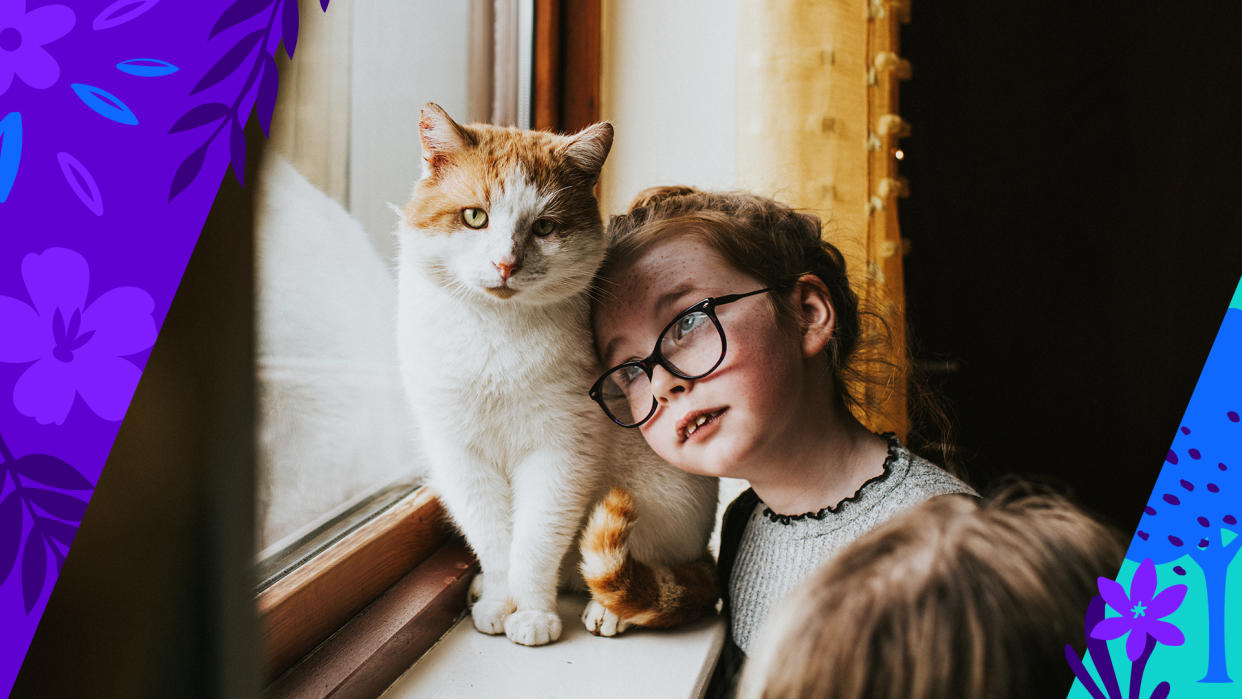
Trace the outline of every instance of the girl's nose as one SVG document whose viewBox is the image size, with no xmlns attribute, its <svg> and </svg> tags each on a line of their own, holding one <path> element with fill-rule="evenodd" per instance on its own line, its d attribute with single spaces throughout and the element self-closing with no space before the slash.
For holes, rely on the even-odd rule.
<svg viewBox="0 0 1242 699">
<path fill-rule="evenodd" d="M 661 365 L 657 364 L 652 370 L 651 385 L 653 395 L 661 405 L 667 404 L 673 395 L 688 392 L 691 381 L 675 376 Z"/>
</svg>

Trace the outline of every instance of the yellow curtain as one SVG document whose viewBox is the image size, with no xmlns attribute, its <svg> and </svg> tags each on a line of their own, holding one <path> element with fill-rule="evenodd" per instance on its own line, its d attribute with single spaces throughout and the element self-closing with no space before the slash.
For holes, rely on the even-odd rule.
<svg viewBox="0 0 1242 699">
<path fill-rule="evenodd" d="M 880 357 L 892 366 L 869 369 L 872 380 L 852 388 L 869 408 L 862 418 L 868 428 L 906 433 L 905 372 L 906 366 L 901 243 L 895 198 L 905 193 L 905 183 L 897 174 L 898 139 L 909 131 L 897 113 L 897 83 L 909 74 L 909 64 L 898 56 L 898 22 L 908 21 L 909 1 L 823 0 L 741 0 L 737 62 L 736 149 L 738 185 L 819 215 L 824 222 L 824 237 L 843 251 L 854 286 L 865 306 L 878 313 L 890 327 L 891 343 Z M 881 326 L 873 319 L 865 327 L 874 334 Z"/>
</svg>

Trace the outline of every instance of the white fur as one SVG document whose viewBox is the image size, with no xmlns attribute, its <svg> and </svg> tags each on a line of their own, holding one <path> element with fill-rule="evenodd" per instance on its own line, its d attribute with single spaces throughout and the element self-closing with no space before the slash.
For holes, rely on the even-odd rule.
<svg viewBox="0 0 1242 699">
<path fill-rule="evenodd" d="M 491 634 L 503 629 L 512 641 L 532 646 L 553 641 L 561 634 L 555 605 L 558 582 L 582 586 L 573 550 L 588 508 L 614 484 L 631 491 L 639 516 L 629 543 L 633 555 L 650 563 L 681 563 L 702 557 L 715 518 L 716 480 L 686 474 L 657 459 L 637 432 L 613 425 L 586 393 L 600 371 L 592 350 L 586 289 L 605 252 L 601 229 L 532 239 L 528 225 L 538 216 L 548 194 L 535 191 L 519 170 L 492 193 L 488 228 L 450 233 L 419 231 L 403 226 L 399 233 L 398 338 L 405 389 L 427 453 L 432 483 L 479 558 L 483 572 L 472 613 L 476 627 Z M 495 255 L 520 255 L 522 268 L 508 281 L 519 293 L 502 301 L 483 290 L 500 282 Z"/>
<path fill-rule="evenodd" d="M 632 626 L 631 623 L 622 619 L 595 600 L 590 600 L 584 609 L 581 617 L 588 631 L 596 635 L 607 636 L 612 636 L 620 634 Z"/>
</svg>

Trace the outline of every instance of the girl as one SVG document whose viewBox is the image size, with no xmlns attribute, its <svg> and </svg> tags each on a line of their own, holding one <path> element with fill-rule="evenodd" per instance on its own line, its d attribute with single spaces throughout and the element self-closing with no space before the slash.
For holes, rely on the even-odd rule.
<svg viewBox="0 0 1242 699">
<path fill-rule="evenodd" d="M 846 387 L 861 334 L 858 299 L 851 290 L 840 251 L 822 240 L 819 220 L 769 199 L 741 193 L 712 193 L 667 186 L 641 192 L 628 212 L 609 221 L 610 250 L 598 275 L 593 321 L 597 352 L 606 371 L 592 388 L 591 395 L 618 425 L 639 429 L 657 455 L 691 473 L 746 479 L 751 487 L 734 501 L 725 514 L 718 567 L 730 633 L 710 694 L 730 695 L 740 665 L 774 603 L 830 555 L 885 520 L 929 498 L 947 493 L 975 493 L 969 486 L 905 449 L 893 434 L 878 436 L 866 430 L 854 415 L 860 404 Z"/>
</svg>

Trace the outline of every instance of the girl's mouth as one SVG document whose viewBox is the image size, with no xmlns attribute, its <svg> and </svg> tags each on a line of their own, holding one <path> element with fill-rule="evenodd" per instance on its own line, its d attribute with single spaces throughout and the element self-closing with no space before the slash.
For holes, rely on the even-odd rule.
<svg viewBox="0 0 1242 699">
<path fill-rule="evenodd" d="M 680 422 L 678 429 L 678 437 L 681 442 L 704 440 L 715 429 L 718 424 L 720 416 L 724 414 L 728 407 L 707 411 L 700 411 L 689 415 Z"/>
</svg>

